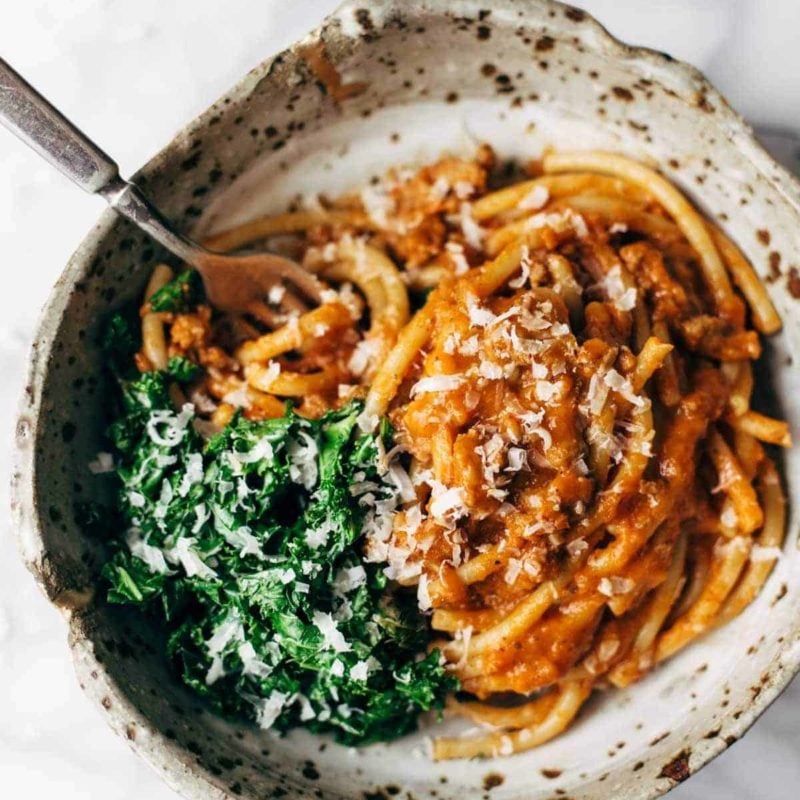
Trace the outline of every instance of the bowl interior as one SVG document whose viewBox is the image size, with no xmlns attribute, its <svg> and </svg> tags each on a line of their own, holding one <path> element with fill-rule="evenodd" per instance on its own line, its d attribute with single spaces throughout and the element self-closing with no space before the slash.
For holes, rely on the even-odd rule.
<svg viewBox="0 0 800 800">
<path fill-rule="evenodd" d="M 398 164 L 429 162 L 445 152 L 470 154 L 479 142 L 490 142 L 503 159 L 529 160 L 549 146 L 561 149 L 603 147 L 654 160 L 734 237 L 766 281 L 786 325 L 767 350 L 768 387 L 763 397 L 800 431 L 800 377 L 792 362 L 800 337 L 794 295 L 800 282 L 792 265 L 799 219 L 795 191 L 717 94 L 694 71 L 653 54 L 630 50 L 613 41 L 584 13 L 550 2 L 505 2 L 483 11 L 475 2 L 346 5 L 322 28 L 321 37 L 344 82 L 365 82 L 363 91 L 338 104 L 320 88 L 297 49 L 261 66 L 186 131 L 143 171 L 140 181 L 174 220 L 203 234 L 286 206 L 310 192 L 341 193 Z M 73 258 L 44 316 L 20 427 L 19 513 L 24 554 L 55 603 L 71 609 L 71 633 L 80 679 L 123 734 L 179 788 L 195 797 L 219 797 L 218 789 L 243 797 L 439 796 L 635 798 L 659 795 L 736 739 L 786 682 L 800 655 L 797 608 L 800 580 L 796 511 L 792 507 L 783 556 L 756 602 L 738 620 L 704 638 L 631 689 L 596 695 L 567 734 L 532 752 L 506 759 L 435 764 L 425 754 L 432 726 L 398 742 L 355 751 L 300 731 L 283 738 L 219 719 L 209 712 L 166 671 L 155 632 L 136 614 L 98 602 L 85 606 L 85 588 L 95 584 L 103 546 L 85 536 L 80 514 L 84 500 L 101 498 L 107 487 L 86 468 L 100 444 L 107 403 L 96 336 L 99 320 L 121 303 L 137 298 L 160 251 L 126 224 L 107 214 Z M 800 484 L 800 454 L 791 451 L 782 461 L 789 497 Z"/>
</svg>

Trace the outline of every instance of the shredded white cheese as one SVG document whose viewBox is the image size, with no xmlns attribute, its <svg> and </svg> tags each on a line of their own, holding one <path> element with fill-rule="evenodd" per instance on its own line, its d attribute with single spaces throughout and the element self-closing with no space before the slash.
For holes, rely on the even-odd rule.
<svg viewBox="0 0 800 800">
<path fill-rule="evenodd" d="M 634 287 L 626 288 L 621 268 L 618 264 L 613 266 L 603 278 L 599 284 L 609 301 L 620 311 L 630 311 L 635 308 L 637 300 L 637 291 Z"/>
<path fill-rule="evenodd" d="M 198 576 L 206 579 L 216 577 L 217 573 L 206 564 L 193 547 L 197 540 L 192 537 L 182 537 L 177 540 L 173 547 L 164 550 L 164 554 L 169 563 L 180 564 L 188 577 Z"/>
<path fill-rule="evenodd" d="M 634 393 L 632 386 L 629 380 L 623 376 L 615 369 L 611 369 L 606 372 L 603 380 L 606 386 L 615 391 L 634 406 L 642 409 L 646 404 L 646 400 L 642 397 Z"/>
<path fill-rule="evenodd" d="M 463 235 L 466 241 L 474 250 L 482 250 L 484 233 L 482 229 L 472 216 L 471 204 L 467 202 L 463 202 L 460 206 L 459 213 L 459 218 Z"/>
<path fill-rule="evenodd" d="M 181 410 L 177 415 L 169 410 L 156 410 L 151 413 L 146 425 L 146 431 L 149 437 L 155 444 L 170 448 L 174 447 L 183 440 L 188 424 L 194 413 L 194 405 L 188 403 L 183 405 Z"/>
<path fill-rule="evenodd" d="M 298 434 L 299 439 L 294 439 L 289 442 L 287 448 L 287 453 L 289 460 L 289 473 L 292 481 L 303 486 L 308 490 L 312 490 L 316 485 L 318 478 L 318 472 L 317 461 L 319 453 L 317 444 L 312 437 L 302 430 Z"/>
<path fill-rule="evenodd" d="M 428 580 L 427 575 L 421 573 L 419 580 L 417 591 L 418 605 L 421 611 L 426 611 L 432 607 L 432 603 L 428 588 Z"/>
<path fill-rule="evenodd" d="M 380 227 L 387 228 L 389 225 L 388 215 L 394 211 L 395 207 L 395 203 L 392 197 L 381 187 L 365 186 L 360 193 L 362 203 L 366 212 L 372 221 Z"/>
<path fill-rule="evenodd" d="M 374 361 L 381 349 L 381 342 L 380 338 L 375 337 L 373 338 L 365 338 L 358 342 L 348 362 L 348 370 L 353 374 L 359 377 L 363 376 Z"/>
<path fill-rule="evenodd" d="M 111 453 L 105 452 L 98 452 L 96 455 L 95 460 L 89 462 L 88 467 L 93 474 L 100 474 L 113 472 L 115 468 L 113 456 Z"/>
<path fill-rule="evenodd" d="M 613 577 L 604 577 L 599 581 L 597 589 L 599 593 L 605 596 L 610 597 L 617 595 L 625 594 L 631 591 L 635 585 L 634 581 L 628 578 L 615 576 Z"/>
<path fill-rule="evenodd" d="M 518 289 L 523 287 L 530 278 L 531 270 L 531 263 L 529 250 L 526 244 L 521 247 L 520 275 L 515 278 L 508 281 L 509 288 Z"/>
<path fill-rule="evenodd" d="M 164 554 L 161 549 L 145 542 L 139 530 L 135 528 L 132 528 L 126 532 L 126 543 L 132 555 L 144 562 L 152 573 L 161 574 L 166 574 L 170 573 Z"/>
<path fill-rule="evenodd" d="M 263 729 L 270 729 L 280 715 L 290 698 L 290 696 L 285 693 L 273 690 L 269 697 L 263 700 L 259 700 L 256 706 L 256 719 L 259 726 Z"/>
<path fill-rule="evenodd" d="M 421 394 L 435 392 L 444 392 L 451 391 L 459 387 L 465 380 L 464 376 L 455 374 L 449 375 L 435 375 L 422 378 L 413 385 L 410 392 L 410 397 L 414 397 Z"/>
<path fill-rule="evenodd" d="M 346 652 L 350 651 L 352 647 L 350 643 L 346 641 L 343 635 L 339 630 L 331 614 L 319 611 L 314 611 L 312 621 L 323 636 L 323 646 L 336 652 Z"/>
<path fill-rule="evenodd" d="M 454 273 L 457 275 L 464 275 L 469 269 L 469 265 L 464 254 L 464 250 L 461 244 L 454 242 L 447 242 L 445 248 L 449 255 L 454 267 Z"/>
<path fill-rule="evenodd" d="M 536 185 L 519 201 L 518 208 L 526 210 L 536 210 L 540 209 L 546 205 L 549 199 L 549 192 L 546 186 L 540 185 Z"/>
<path fill-rule="evenodd" d="M 286 293 L 286 288 L 282 285 L 277 283 L 269 289 L 267 296 L 268 303 L 274 306 L 279 305 L 283 299 Z"/>
<path fill-rule="evenodd" d="M 755 562 L 772 561 L 782 558 L 783 552 L 780 547 L 768 546 L 762 546 L 757 544 L 752 547 L 750 555 L 750 561 Z"/>
</svg>

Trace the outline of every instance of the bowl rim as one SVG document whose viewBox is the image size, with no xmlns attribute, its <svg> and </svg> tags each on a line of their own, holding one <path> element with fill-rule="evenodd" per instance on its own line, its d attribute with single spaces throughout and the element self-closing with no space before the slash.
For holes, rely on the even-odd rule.
<svg viewBox="0 0 800 800">
<path fill-rule="evenodd" d="M 89 603 L 88 594 L 62 591 L 45 555 L 41 509 L 35 493 L 36 465 L 35 447 L 39 419 L 43 412 L 40 392 L 46 378 L 59 324 L 67 307 L 67 290 L 98 240 L 103 238 L 119 220 L 114 210 L 106 209 L 75 250 L 53 287 L 36 324 L 25 383 L 18 410 L 11 482 L 11 507 L 19 554 L 42 592 L 65 616 L 71 658 L 82 688 L 99 709 L 105 697 L 113 700 L 114 709 L 104 716 L 112 729 L 159 774 L 169 787 L 187 797 L 203 800 L 230 796 L 227 790 L 180 744 L 155 728 L 97 660 L 80 611 Z M 555 0 L 497 0 L 490 5 L 495 20 L 521 9 L 559 12 L 552 20 L 552 29 L 588 39 L 590 47 L 610 59 L 646 63 L 661 76 L 709 100 L 745 156 L 789 206 L 800 216 L 800 183 L 763 148 L 751 127 L 698 68 L 651 48 L 631 45 L 615 37 L 590 13 Z M 188 155 L 193 140 L 224 107 L 225 100 L 245 96 L 255 84 L 268 77 L 274 65 L 289 56 L 295 56 L 303 45 L 319 40 L 329 27 L 339 24 L 367 4 L 362 0 L 345 0 L 316 27 L 287 48 L 264 59 L 203 112 L 177 132 L 168 143 L 131 177 L 133 182 L 156 174 L 166 162 Z M 788 637 L 781 656 L 771 664 L 771 680 L 747 710 L 730 725 L 730 736 L 725 740 L 700 738 L 692 743 L 692 760 L 686 764 L 685 778 L 694 774 L 746 733 L 800 671 L 800 611 L 792 635 Z M 476 16 L 484 3 L 476 0 L 416 0 L 411 10 L 419 14 Z M 620 790 L 618 800 L 655 800 L 676 786 L 676 780 L 630 785 Z M 370 0 L 368 9 L 386 15 L 410 10 L 405 0 Z M 342 37 L 358 38 L 340 25 Z M 134 736 L 135 729 L 148 733 L 144 736 Z M 94 680 L 82 680 L 91 674 Z"/>
</svg>

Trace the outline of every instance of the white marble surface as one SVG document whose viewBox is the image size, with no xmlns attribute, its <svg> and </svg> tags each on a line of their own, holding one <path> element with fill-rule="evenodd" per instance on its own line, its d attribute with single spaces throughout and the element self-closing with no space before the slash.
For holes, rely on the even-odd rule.
<svg viewBox="0 0 800 800">
<path fill-rule="evenodd" d="M 337 4 L 335 0 L 141 0 L 7 0 L 0 29 L 0 52 L 118 158 L 124 172 L 131 172 L 169 139 L 175 130 L 198 113 L 262 58 L 295 40 Z M 137 797 L 164 800 L 177 797 L 107 730 L 101 717 L 84 701 L 71 671 L 62 621 L 40 596 L 18 561 L 6 513 L 0 538 L 0 797 L 125 800 Z M 667 51 L 702 68 L 742 112 L 759 124 L 800 130 L 800 2 L 793 0 L 587 0 L 578 4 L 597 15 L 615 35 Z M 84 195 L 4 132 L 0 134 L 0 267 L 13 291 L 0 292 L 0 419 L 5 421 L 0 486 L 6 492 L 12 420 L 37 313 L 64 263 L 100 211 L 100 201 Z M 670 796 L 678 800 L 796 800 L 800 795 L 800 685 L 797 681 L 742 741 Z"/>
</svg>

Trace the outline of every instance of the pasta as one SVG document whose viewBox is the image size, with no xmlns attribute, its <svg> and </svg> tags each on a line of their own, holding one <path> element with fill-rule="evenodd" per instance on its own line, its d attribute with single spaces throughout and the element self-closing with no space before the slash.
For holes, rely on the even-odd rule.
<svg viewBox="0 0 800 800">
<path fill-rule="evenodd" d="M 504 188 L 488 189 L 494 155 L 484 146 L 473 160 L 446 158 L 415 173 L 397 170 L 380 184 L 312 212 L 294 212 L 257 220 L 209 238 L 209 246 L 232 248 L 288 237 L 292 254 L 328 284 L 321 307 L 294 310 L 281 289 L 268 299 L 269 314 L 223 318 L 204 305 L 179 312 L 154 312 L 148 300 L 173 277 L 168 267 L 157 267 L 146 290 L 139 367 L 165 369 L 170 357 L 185 357 L 203 368 L 188 396 L 218 429 L 238 410 L 251 420 L 281 416 L 290 402 L 311 419 L 354 399 L 363 401 L 360 426 L 370 432 L 385 418 L 391 423 L 405 490 L 390 527 L 365 533 L 365 558 L 384 561 L 389 579 L 416 592 L 421 609 L 431 614 L 432 642 L 470 699 L 450 700 L 448 709 L 490 727 L 486 732 L 434 741 L 435 759 L 504 755 L 529 749 L 565 731 L 595 687 L 626 687 L 702 634 L 738 615 L 757 595 L 778 555 L 784 532 L 784 499 L 777 469 L 763 444 L 791 445 L 788 425 L 751 408 L 752 362 L 762 352 L 758 334 L 775 334 L 781 322 L 760 280 L 736 245 L 655 169 L 618 154 L 595 151 L 546 154 L 539 173 Z M 493 700 L 510 692 L 521 702 L 500 707 Z"/>
</svg>

